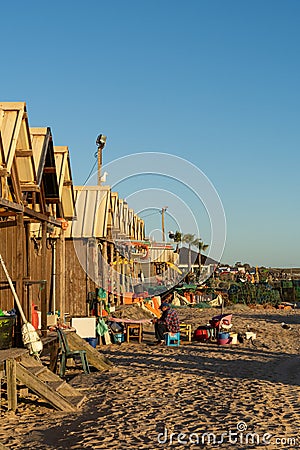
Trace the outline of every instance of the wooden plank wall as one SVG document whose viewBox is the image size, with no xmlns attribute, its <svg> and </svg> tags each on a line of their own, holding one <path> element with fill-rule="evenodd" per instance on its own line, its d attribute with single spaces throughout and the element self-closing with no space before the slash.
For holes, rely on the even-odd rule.
<svg viewBox="0 0 300 450">
<path fill-rule="evenodd" d="M 83 261 L 83 266 L 86 266 L 86 257 L 88 241 L 86 240 L 79 240 L 76 244 L 76 251 L 74 245 L 73 240 L 69 239 L 66 239 L 65 244 L 65 255 L 66 253 L 65 263 L 66 267 L 65 272 L 65 281 L 66 293 L 65 304 L 66 302 L 65 311 L 72 316 L 86 316 L 87 312 L 87 305 L 86 301 L 88 292 L 95 292 L 96 286 L 95 282 L 90 279 L 81 265 L 77 256 L 76 252 L 80 251 L 81 257 L 79 258 Z"/>
<path fill-rule="evenodd" d="M 16 226 L 10 227 L 0 229 L 0 251 L 9 274 L 13 281 L 15 282 L 17 277 L 17 238 L 16 234 L 17 228 Z M 0 270 L 0 308 L 3 310 L 9 310 L 13 308 L 14 304 L 14 300 L 10 289 L 4 272 L 1 265 Z M 18 236 L 18 239 L 22 241 L 23 245 L 26 237 L 24 236 Z"/>
<path fill-rule="evenodd" d="M 16 225 L 9 227 L 0 229 L 0 252 L 4 260 L 6 267 L 13 282 L 17 281 L 18 275 L 23 274 L 23 280 L 40 280 L 43 278 L 47 279 L 46 294 L 49 304 L 50 296 L 51 280 L 52 258 L 52 248 L 47 246 L 46 251 L 46 265 L 45 269 L 46 277 L 42 277 L 42 253 L 41 240 L 34 242 L 32 239 L 28 240 L 28 247 L 27 249 L 26 241 L 25 226 L 19 230 Z M 32 320 L 29 316 L 29 302 L 33 302 L 37 305 L 39 310 L 41 307 L 41 287 L 37 284 L 27 287 L 23 284 L 23 290 L 21 293 L 20 282 L 15 287 L 26 316 L 30 322 Z M 4 272 L 1 266 L 0 271 L 0 308 L 3 310 L 9 310 L 13 308 L 14 304 L 14 300 Z M 27 252 L 29 252 L 30 267 L 27 269 Z M 22 255 L 19 254 L 22 250 Z"/>
<path fill-rule="evenodd" d="M 60 298 L 63 298 L 64 304 L 64 312 L 74 316 L 85 316 L 87 313 L 87 293 L 96 289 L 96 284 L 87 276 L 86 272 L 79 262 L 72 240 L 65 240 L 64 258 L 60 258 L 63 250 L 63 245 L 59 242 L 56 246 L 56 311 L 61 309 Z M 37 281 L 43 279 L 42 241 L 29 239 L 28 243 L 30 255 L 30 267 L 28 272 L 26 267 L 27 255 L 26 247 L 25 226 L 20 236 L 16 226 L 12 227 L 0 228 L 0 251 L 11 278 L 15 282 L 19 273 L 23 272 L 23 280 L 28 274 L 28 279 Z M 42 286 L 38 284 L 34 284 L 27 288 L 23 283 L 23 292 L 17 292 L 26 316 L 30 322 L 32 317 L 29 317 L 29 306 L 32 301 L 37 305 L 39 310 L 41 310 L 41 290 Z M 14 300 L 2 268 L 0 268 L 0 308 L 3 310 L 11 310 L 14 306 Z M 46 288 L 46 294 L 48 310 L 51 311 L 52 255 L 52 247 L 47 242 L 46 255 L 46 266 L 45 270 L 47 283 Z M 84 263 L 86 265 L 86 246 L 88 245 L 86 240 L 81 240 L 78 248 L 82 252 Z M 19 267 L 20 263 L 17 256 L 18 248 L 20 249 L 20 240 L 22 241 L 23 255 L 22 268 Z M 65 292 L 60 292 L 63 286 Z"/>
<path fill-rule="evenodd" d="M 86 316 L 88 311 L 87 302 L 87 293 L 96 291 L 96 283 L 89 278 L 79 261 L 76 252 L 78 248 L 82 255 L 83 264 L 85 266 L 88 241 L 83 239 L 76 247 L 76 251 L 72 240 L 66 239 L 63 243 L 58 240 L 56 246 L 56 310 L 61 310 L 61 298 L 63 302 L 64 312 L 74 317 Z M 33 280 L 37 281 L 43 279 L 43 262 L 42 240 L 29 239 L 26 244 L 25 224 L 21 233 L 17 226 L 12 226 L 5 228 L 0 228 L 0 251 L 11 278 L 15 283 L 19 274 L 23 272 L 23 280 Z M 42 285 L 36 284 L 26 287 L 23 282 L 23 292 L 19 292 L 20 288 L 16 289 L 27 319 L 31 322 L 30 309 L 32 301 L 41 311 Z M 2 268 L 0 268 L 0 309 L 9 310 L 14 307 L 14 299 Z M 52 255 L 52 249 L 47 240 L 45 278 L 47 282 L 46 288 L 47 310 L 51 311 Z M 22 258 L 17 256 L 23 248 Z M 25 267 L 28 259 L 30 268 Z M 29 252 L 29 259 L 27 257 L 27 248 Z M 19 259 L 21 259 L 21 268 Z"/>
</svg>

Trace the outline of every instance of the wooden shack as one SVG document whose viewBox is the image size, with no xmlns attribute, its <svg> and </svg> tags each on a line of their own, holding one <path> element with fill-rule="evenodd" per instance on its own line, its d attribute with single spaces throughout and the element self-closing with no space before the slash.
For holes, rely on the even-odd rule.
<svg viewBox="0 0 300 450">
<path fill-rule="evenodd" d="M 108 298 L 111 304 L 120 304 L 125 292 L 131 289 L 130 280 L 134 271 L 134 264 L 120 250 L 118 243 L 122 241 L 130 241 L 130 239 L 144 239 L 144 223 L 116 192 L 111 192 L 110 186 L 86 186 L 74 188 L 77 215 L 66 232 L 66 270 L 68 274 L 66 281 L 66 291 L 73 301 L 68 303 L 70 316 L 89 314 L 87 302 L 90 293 L 94 293 L 99 286 L 108 292 Z"/>
<path fill-rule="evenodd" d="M 64 286 L 65 260 L 63 235 L 67 220 L 74 218 L 74 203 L 72 182 L 68 149 L 60 147 L 55 151 L 50 127 L 38 128 L 30 128 L 25 102 L 16 103 L 0 103 L 0 175 L 1 181 L 0 204 L 0 252 L 6 264 L 7 269 L 15 285 L 16 290 L 26 317 L 31 320 L 32 305 L 35 304 L 41 312 L 41 327 L 44 332 L 47 328 L 47 313 L 58 309 L 64 312 L 65 290 Z M 4 311 L 14 308 L 14 301 L 3 271 L 1 271 L 0 280 L 0 306 Z"/>
</svg>

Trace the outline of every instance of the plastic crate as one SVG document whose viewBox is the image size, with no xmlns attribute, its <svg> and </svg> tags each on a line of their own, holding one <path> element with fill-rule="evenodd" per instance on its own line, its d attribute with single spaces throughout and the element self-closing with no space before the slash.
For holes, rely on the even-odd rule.
<svg viewBox="0 0 300 450">
<path fill-rule="evenodd" d="M 124 333 L 114 333 L 113 338 L 114 336 L 114 340 L 121 343 L 124 342 L 125 338 L 124 340 Z"/>
</svg>

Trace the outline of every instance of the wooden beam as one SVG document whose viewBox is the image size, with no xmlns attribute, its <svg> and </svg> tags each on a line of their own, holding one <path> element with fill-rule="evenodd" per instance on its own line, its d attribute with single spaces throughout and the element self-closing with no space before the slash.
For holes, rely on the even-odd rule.
<svg viewBox="0 0 300 450">
<path fill-rule="evenodd" d="M 6 362 L 6 366 L 7 388 L 8 410 L 16 411 L 17 407 L 17 397 L 16 376 L 16 360 L 14 359 L 7 359 Z"/>
<path fill-rule="evenodd" d="M 23 212 L 24 210 L 24 206 L 20 204 L 7 200 L 3 198 L 0 198 L 0 206 L 6 207 L 8 208 L 12 211 L 17 212 Z"/>
<path fill-rule="evenodd" d="M 57 198 L 51 197 L 45 197 L 46 203 L 49 204 L 56 204 L 60 202 L 60 200 L 57 196 Z"/>
<path fill-rule="evenodd" d="M 21 191 L 24 192 L 39 192 L 40 190 L 39 186 L 35 184 L 26 184 L 22 183 L 20 184 L 21 188 Z"/>
<path fill-rule="evenodd" d="M 43 173 L 48 174 L 55 174 L 56 172 L 56 167 L 44 167 L 43 172 Z"/>
<path fill-rule="evenodd" d="M 12 202 L 3 198 L 0 198 L 0 206 L 7 208 L 9 211 L 16 212 L 25 213 L 23 214 L 27 216 L 38 220 L 39 221 L 45 221 L 54 225 L 60 228 L 61 228 L 61 222 L 56 220 L 57 219 L 52 218 L 47 214 L 43 214 L 39 212 L 35 211 L 28 207 L 18 203 Z"/>
<path fill-rule="evenodd" d="M 15 226 L 17 225 L 17 221 L 15 220 L 10 220 L 8 221 L 1 221 L 0 224 L 0 228 L 5 228 Z"/>
<path fill-rule="evenodd" d="M 33 156 L 33 154 L 32 150 L 16 150 L 15 153 L 16 157 L 29 157 Z"/>
<path fill-rule="evenodd" d="M 51 218 L 48 216 L 44 214 L 34 211 L 30 208 L 28 207 L 24 207 L 24 213 L 30 217 L 32 217 L 39 220 L 40 221 L 45 221 L 61 228 L 61 222 L 58 221 L 53 218 Z"/>
<path fill-rule="evenodd" d="M 16 214 L 3 208 L 3 210 L 1 207 L 0 212 L 0 217 L 14 217 L 15 219 Z"/>
<path fill-rule="evenodd" d="M 70 332 L 66 332 L 67 339 L 71 350 L 85 350 L 86 354 L 89 364 L 99 370 L 109 370 L 112 368 L 112 364 L 104 355 L 100 354 L 98 350 L 94 348 L 77 334 L 77 333 L 72 331 Z"/>
</svg>

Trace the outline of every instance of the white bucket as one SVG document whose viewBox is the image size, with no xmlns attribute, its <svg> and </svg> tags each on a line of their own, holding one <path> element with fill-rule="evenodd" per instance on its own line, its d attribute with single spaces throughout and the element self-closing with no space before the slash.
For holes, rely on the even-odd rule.
<svg viewBox="0 0 300 450">
<path fill-rule="evenodd" d="M 238 338 L 238 334 L 236 333 L 232 333 L 230 334 L 231 340 L 231 344 L 236 344 L 238 343 L 237 336 Z"/>
</svg>

